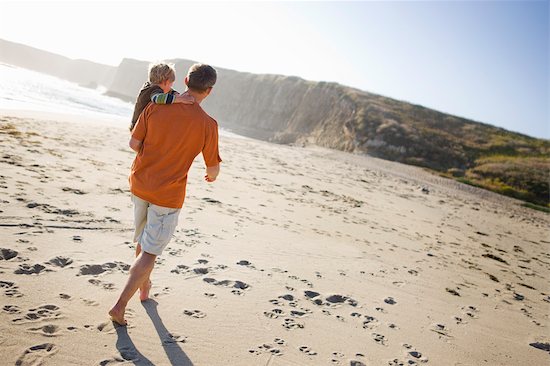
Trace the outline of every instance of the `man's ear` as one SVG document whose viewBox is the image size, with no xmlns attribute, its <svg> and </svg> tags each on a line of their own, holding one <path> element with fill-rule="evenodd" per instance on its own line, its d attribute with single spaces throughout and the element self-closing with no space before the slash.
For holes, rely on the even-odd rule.
<svg viewBox="0 0 550 366">
<path fill-rule="evenodd" d="M 208 96 L 209 95 L 213 88 L 212 87 L 208 87 L 210 88 L 207 88 L 205 92 L 205 96 Z"/>
<path fill-rule="evenodd" d="M 188 86 L 188 82 L 189 82 L 187 75 L 184 80 L 185 85 Z"/>
</svg>

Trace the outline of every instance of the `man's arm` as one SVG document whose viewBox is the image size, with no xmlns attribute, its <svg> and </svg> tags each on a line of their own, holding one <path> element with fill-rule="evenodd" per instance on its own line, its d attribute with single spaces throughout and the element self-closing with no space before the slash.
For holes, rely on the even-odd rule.
<svg viewBox="0 0 550 366">
<path fill-rule="evenodd" d="M 220 166 L 219 164 L 217 165 L 209 167 L 206 167 L 206 171 L 205 180 L 208 182 L 214 182 L 216 179 L 220 171 Z"/>
<path fill-rule="evenodd" d="M 142 145 L 142 141 L 136 139 L 132 137 L 129 142 L 129 147 L 137 153 L 139 153 L 140 149 Z"/>
<path fill-rule="evenodd" d="M 219 155 L 218 144 L 218 126 L 216 121 L 212 119 L 212 121 L 207 124 L 206 130 L 206 134 L 205 143 L 203 147 L 202 152 L 204 160 L 206 167 L 206 171 L 205 180 L 208 182 L 214 182 L 216 179 L 220 171 L 220 163 L 222 160 Z"/>
</svg>

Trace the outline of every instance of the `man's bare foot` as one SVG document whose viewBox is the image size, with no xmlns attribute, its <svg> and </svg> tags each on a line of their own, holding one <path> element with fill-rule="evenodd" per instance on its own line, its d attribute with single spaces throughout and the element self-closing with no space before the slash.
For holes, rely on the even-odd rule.
<svg viewBox="0 0 550 366">
<path fill-rule="evenodd" d="M 127 321 L 124 318 L 125 309 L 119 310 L 116 305 L 107 313 L 110 315 L 110 319 L 114 322 L 118 324 L 118 325 L 125 326 L 127 325 Z"/>
<path fill-rule="evenodd" d="M 147 284 L 140 288 L 140 301 L 145 301 L 149 299 L 149 292 L 152 286 L 152 285 L 151 281 L 148 281 Z"/>
</svg>

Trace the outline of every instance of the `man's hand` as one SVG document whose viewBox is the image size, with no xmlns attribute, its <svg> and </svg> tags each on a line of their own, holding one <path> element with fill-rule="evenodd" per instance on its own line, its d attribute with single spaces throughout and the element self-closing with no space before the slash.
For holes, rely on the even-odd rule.
<svg viewBox="0 0 550 366">
<path fill-rule="evenodd" d="M 205 181 L 210 182 L 214 182 L 216 179 L 219 173 L 220 169 L 219 164 L 218 165 L 210 167 L 206 167 L 206 170 Z"/>
<path fill-rule="evenodd" d="M 174 103 L 191 104 L 195 103 L 195 99 L 193 96 L 184 93 L 184 94 L 177 95 L 174 100 Z"/>
</svg>

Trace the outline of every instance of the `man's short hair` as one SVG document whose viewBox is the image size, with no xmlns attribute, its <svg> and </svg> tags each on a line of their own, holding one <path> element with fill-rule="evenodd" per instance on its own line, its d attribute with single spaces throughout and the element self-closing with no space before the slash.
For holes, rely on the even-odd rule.
<svg viewBox="0 0 550 366">
<path fill-rule="evenodd" d="M 217 79 L 217 73 L 215 69 L 211 66 L 204 64 L 197 63 L 191 66 L 188 72 L 188 88 L 200 92 L 205 92 L 208 88 L 212 88 L 215 84 Z"/>
<path fill-rule="evenodd" d="M 149 81 L 153 84 L 159 84 L 167 80 L 171 81 L 175 81 L 175 69 L 174 64 L 161 62 L 151 63 L 149 66 Z"/>
</svg>

